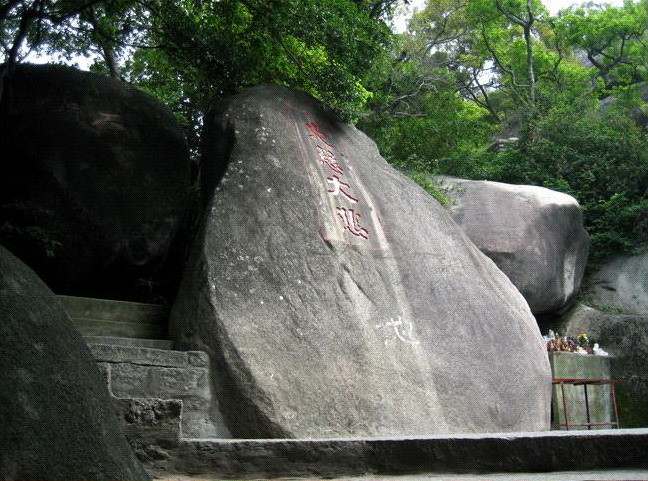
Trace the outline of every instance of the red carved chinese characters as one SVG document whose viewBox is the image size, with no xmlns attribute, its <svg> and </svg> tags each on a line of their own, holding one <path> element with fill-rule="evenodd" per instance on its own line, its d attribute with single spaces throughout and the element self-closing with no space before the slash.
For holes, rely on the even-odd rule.
<svg viewBox="0 0 648 481">
<path fill-rule="evenodd" d="M 341 179 L 344 174 L 343 167 L 339 164 L 334 152 L 334 147 L 328 139 L 329 135 L 321 131 L 318 126 L 313 120 L 305 123 L 310 132 L 310 137 L 314 139 L 318 155 L 318 160 L 319 164 L 328 168 L 334 174 L 326 178 L 327 183 L 329 183 L 331 188 L 327 190 L 330 195 L 340 200 L 355 204 L 360 203 L 360 199 L 354 196 L 351 190 L 351 184 Z M 354 236 L 363 240 L 367 240 L 369 236 L 369 231 L 360 225 L 360 215 L 354 208 L 340 207 L 336 207 L 337 216 L 341 219 L 343 228 Z"/>
<path fill-rule="evenodd" d="M 352 196 L 341 187 L 351 188 L 348 183 L 342 182 L 338 176 L 335 175 L 327 178 L 327 182 L 332 183 L 333 190 L 328 190 L 329 193 L 334 196 L 337 196 L 341 194 L 346 198 L 353 203 L 357 203 L 358 199 Z"/>
<path fill-rule="evenodd" d="M 326 140 L 328 137 L 328 135 L 320 131 L 318 125 L 313 121 L 305 123 L 307 127 L 311 132 L 310 136 L 324 143 L 330 147 L 334 147 Z"/>
<path fill-rule="evenodd" d="M 343 222 L 344 228 L 350 232 L 357 237 L 361 237 L 368 240 L 368 231 L 360 226 L 359 223 L 360 214 L 355 212 L 353 209 L 349 209 L 341 207 L 338 207 L 336 210 Z"/>
<path fill-rule="evenodd" d="M 319 160 L 320 164 L 326 165 L 330 169 L 334 172 L 339 174 L 343 174 L 343 170 L 338 163 L 333 152 L 331 150 L 325 149 L 318 145 L 316 147 L 318 151 Z"/>
</svg>

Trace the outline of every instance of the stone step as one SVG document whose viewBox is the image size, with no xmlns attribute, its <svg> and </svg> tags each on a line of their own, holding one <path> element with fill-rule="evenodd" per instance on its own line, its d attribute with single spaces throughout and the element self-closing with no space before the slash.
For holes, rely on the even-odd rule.
<svg viewBox="0 0 648 481">
<path fill-rule="evenodd" d="M 152 365 L 143 365 L 128 363 L 106 363 L 110 373 L 110 385 L 112 393 L 117 397 L 124 398 L 148 398 L 179 399 L 183 400 L 185 406 L 194 409 L 208 409 L 210 399 L 209 372 L 207 367 L 171 367 Z"/>
<path fill-rule="evenodd" d="M 166 337 L 166 325 L 160 324 L 136 323 L 119 320 L 114 321 L 72 317 L 72 321 L 83 336 L 93 336 L 133 338 L 154 339 L 162 339 Z"/>
<path fill-rule="evenodd" d="M 85 339 L 88 345 L 100 344 L 103 345 L 119 346 L 160 349 L 163 350 L 173 350 L 173 341 L 166 339 L 150 339 L 132 338 L 109 336 L 85 336 Z"/>
<path fill-rule="evenodd" d="M 195 477 L 250 479 L 317 477 L 352 477 L 372 474 L 373 479 L 385 479 L 392 475 L 424 473 L 453 473 L 540 472 L 626 468 L 648 468 L 648 429 L 613 430 L 599 431 L 559 431 L 528 433 L 505 433 L 367 438 L 311 439 L 250 439 L 242 440 L 204 439 L 184 439 L 171 454 L 170 468 L 177 473 L 189 473 Z"/>
<path fill-rule="evenodd" d="M 206 353 L 199 351 L 178 351 L 136 346 L 114 345 L 90 342 L 89 346 L 93 355 L 98 362 L 121 363 L 127 363 L 148 366 L 173 367 L 181 368 L 184 367 L 197 367 L 204 368 L 208 367 L 209 360 Z"/>
<path fill-rule="evenodd" d="M 59 295 L 59 299 L 72 319 L 88 319 L 110 321 L 121 321 L 129 323 L 133 323 L 166 325 L 169 313 L 169 309 L 165 306 L 132 302 Z"/>
<path fill-rule="evenodd" d="M 122 399 L 153 399 L 176 400 L 182 403 L 182 414 L 181 431 L 182 437 L 231 437 L 222 420 L 212 420 L 210 413 L 212 406 L 212 400 L 208 354 L 198 351 L 179 351 L 109 344 L 89 343 L 89 347 L 105 377 L 110 392 L 114 397 Z"/>
</svg>

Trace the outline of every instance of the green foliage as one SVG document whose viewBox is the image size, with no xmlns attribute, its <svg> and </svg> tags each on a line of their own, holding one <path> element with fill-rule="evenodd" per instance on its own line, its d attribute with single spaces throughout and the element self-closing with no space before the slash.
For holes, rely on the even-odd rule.
<svg viewBox="0 0 648 481">
<path fill-rule="evenodd" d="M 419 116 L 411 116 L 393 117 L 386 123 L 383 118 L 368 119 L 359 125 L 366 132 L 378 143 L 384 156 L 392 163 L 407 161 L 411 164 L 424 164 L 427 171 L 431 172 L 436 171 L 438 160 L 462 152 L 468 152 L 477 146 L 487 141 L 490 134 L 494 131 L 492 126 L 484 119 L 488 112 L 481 107 L 463 99 L 457 94 L 450 92 L 429 93 L 420 100 L 420 107 L 424 114 Z"/>
<path fill-rule="evenodd" d="M 591 266 L 615 253 L 639 249 L 648 245 L 648 155 L 647 132 L 633 122 L 640 108 L 645 112 L 646 103 L 631 86 L 645 79 L 648 38 L 646 32 L 646 0 L 626 2 L 622 8 L 589 6 L 569 9 L 552 19 L 540 1 L 512 0 L 430 0 L 425 9 L 413 18 L 409 32 L 400 38 L 389 62 L 384 60 L 380 67 L 388 73 L 374 76 L 385 83 L 374 87 L 376 93 L 370 102 L 374 114 L 362 120 L 361 127 L 372 136 L 387 159 L 414 178 L 425 178 L 425 174 L 440 173 L 475 179 L 487 179 L 544 186 L 576 196 L 583 208 L 585 225 L 592 239 Z M 498 151 L 491 149 L 493 138 L 518 137 L 518 142 Z M 591 67 L 582 65 L 582 50 L 590 57 Z M 614 93 L 599 108 L 599 99 Z"/>
<path fill-rule="evenodd" d="M 70 57 L 80 54 L 87 56 L 100 55 L 93 70 L 120 77 L 145 89 L 167 102 L 187 126 L 191 142 L 199 129 L 202 114 L 213 102 L 253 85 L 272 83 L 305 90 L 328 104 L 348 119 L 358 116 L 371 95 L 365 86 L 365 77 L 375 59 L 392 37 L 383 17 L 389 13 L 395 1 L 335 0 L 325 2 L 242 0 L 160 2 L 156 0 L 15 0 L 0 8 L 0 47 L 9 66 L 2 74 L 21 59 L 29 48 Z"/>
<path fill-rule="evenodd" d="M 246 87 L 263 83 L 271 83 L 302 89 L 323 100 L 347 118 L 357 115 L 370 95 L 363 85 L 363 77 L 369 69 L 372 61 L 382 50 L 390 35 L 384 22 L 371 17 L 369 7 L 363 3 L 341 0 L 329 2 L 304 2 L 293 0 L 270 2 L 260 0 L 226 1 L 217 2 L 164 2 L 156 9 L 148 35 L 151 42 L 162 46 L 154 51 L 137 50 L 126 69 L 129 80 L 145 86 L 154 81 L 156 91 L 181 102 L 189 103 L 199 111 L 204 111 L 213 101 L 235 93 Z M 183 109 L 176 103 L 178 112 Z"/>
<path fill-rule="evenodd" d="M 75 55 L 98 56 L 93 69 L 138 85 L 169 105 L 186 129 L 189 142 L 196 153 L 203 113 L 216 101 L 252 85 L 271 83 L 304 90 L 330 105 L 347 120 L 353 120 L 376 141 L 384 156 L 445 204 L 446 199 L 429 179 L 432 173 L 542 185 L 571 194 L 581 202 L 593 244 L 592 257 L 595 261 L 617 251 L 630 251 L 648 243 L 648 158 L 647 133 L 632 122 L 640 110 L 648 117 L 648 106 L 635 87 L 648 80 L 648 0 L 626 0 L 622 7 L 588 5 L 569 8 L 552 18 L 540 0 L 432 0 L 413 18 L 406 34 L 393 36 L 385 24 L 397 0 L 268 1 L 264 0 L 177 1 L 141 0 L 11 0 L 0 5 L 0 46 L 5 63 L 0 72 L 4 77 L 29 49 L 71 57 Z M 490 147 L 494 138 L 520 137 L 517 144 L 495 153 Z"/>
<path fill-rule="evenodd" d="M 419 172 L 410 173 L 410 177 L 440 203 L 443 207 L 448 208 L 451 204 L 451 200 L 438 184 L 431 179 L 429 175 Z"/>
<path fill-rule="evenodd" d="M 572 7 L 561 12 L 556 21 L 557 33 L 564 38 L 565 45 L 580 49 L 585 52 L 592 65 L 591 70 L 592 78 L 600 80 L 603 91 L 618 87 L 644 81 L 648 78 L 648 44 L 646 34 L 648 27 L 648 2 L 644 0 L 640 2 L 626 1 L 622 7 L 607 6 L 599 6 L 593 3 L 578 7 Z"/>
<path fill-rule="evenodd" d="M 506 182 L 541 185 L 575 196 L 583 208 L 585 225 L 590 234 L 592 243 L 591 266 L 616 253 L 644 248 L 648 242 L 648 135 L 634 124 L 627 110 L 620 107 L 603 111 L 586 104 L 565 105 L 561 104 L 545 113 L 532 112 L 526 123 L 517 147 L 498 152 L 482 152 L 470 160 L 475 170 L 466 169 L 460 174 L 472 178 L 484 178 Z"/>
<path fill-rule="evenodd" d="M 428 172 L 426 166 L 413 166 L 411 162 L 400 164 L 393 164 L 397 169 L 412 179 L 428 193 L 433 197 L 445 208 L 449 208 L 452 202 L 450 198 L 443 189 Z"/>
</svg>

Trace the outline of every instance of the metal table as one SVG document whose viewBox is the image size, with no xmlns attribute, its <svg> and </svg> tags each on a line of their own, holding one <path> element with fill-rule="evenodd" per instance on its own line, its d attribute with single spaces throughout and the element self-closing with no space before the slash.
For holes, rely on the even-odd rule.
<svg viewBox="0 0 648 481">
<path fill-rule="evenodd" d="M 616 397 L 615 384 L 621 381 L 621 379 L 605 378 L 594 379 L 572 378 L 552 378 L 553 385 L 559 384 L 561 388 L 562 399 L 565 422 L 559 424 L 560 427 L 565 426 L 567 431 L 571 427 L 581 426 L 587 426 L 587 430 L 591 430 L 592 426 L 615 426 L 619 429 L 618 411 Z M 610 384 L 610 394 L 612 402 L 614 414 L 614 421 L 608 422 L 592 422 L 590 416 L 588 392 L 587 387 L 594 385 L 603 385 Z M 570 423 L 565 393 L 565 385 L 583 386 L 584 392 L 587 423 Z"/>
</svg>

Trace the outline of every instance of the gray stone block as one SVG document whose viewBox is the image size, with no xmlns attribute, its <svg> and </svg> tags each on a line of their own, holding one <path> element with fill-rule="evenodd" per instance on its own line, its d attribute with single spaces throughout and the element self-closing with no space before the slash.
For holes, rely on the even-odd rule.
<svg viewBox="0 0 648 481">
<path fill-rule="evenodd" d="M 130 338 L 111 336 L 83 336 L 88 344 L 99 344 L 108 345 L 125 346 L 140 347 L 170 350 L 173 348 L 173 341 L 165 339 L 154 339 Z"/>
<path fill-rule="evenodd" d="M 209 378 L 208 370 L 204 368 L 187 368 L 185 369 L 165 368 L 154 371 L 158 376 L 160 389 L 167 393 L 180 396 L 197 395 L 203 395 L 208 396 L 209 388 L 208 384 Z"/>
<path fill-rule="evenodd" d="M 614 377 L 624 379 L 617 389 L 620 421 L 623 427 L 644 427 L 648 426 L 648 362 L 648 315 L 618 315 L 602 312 L 580 304 L 564 320 L 562 328 L 566 335 L 576 336 L 579 332 L 586 332 L 614 357 L 612 364 L 612 372 Z"/>
<path fill-rule="evenodd" d="M 209 396 L 179 395 L 178 396 L 183 402 L 183 408 L 184 412 L 193 411 L 199 411 L 208 412 L 210 405 Z"/>
<path fill-rule="evenodd" d="M 648 251 L 641 254 L 632 256 L 618 256 L 600 268 L 597 272 L 592 275 L 591 300 L 594 307 L 613 307 L 629 314 L 648 315 Z"/>
<path fill-rule="evenodd" d="M 181 398 L 186 396 L 209 397 L 208 372 L 206 368 L 172 368 L 153 366 L 142 366 L 134 364 L 119 363 L 113 365 L 111 369 L 111 384 L 113 394 L 119 397 L 146 397 Z"/>
<path fill-rule="evenodd" d="M 482 252 L 492 259 L 520 291 L 535 314 L 552 313 L 561 311 L 571 304 L 580 287 L 588 254 L 588 235 L 583 226 L 582 211 L 576 199 L 568 195 L 542 187 L 527 185 L 515 185 L 496 182 L 469 180 L 437 175 L 436 180 L 440 182 L 452 201 L 450 212 L 453 218 Z"/>
<path fill-rule="evenodd" d="M 610 384 L 591 385 L 587 386 L 587 404 L 585 397 L 585 386 L 567 384 L 554 386 L 552 405 L 554 427 L 558 429 L 567 429 L 563 425 L 569 422 L 569 430 L 580 429 L 589 429 L 582 424 L 588 423 L 587 414 L 589 408 L 590 423 L 611 423 L 613 419 L 613 408 L 611 394 L 611 388 Z M 591 380 L 611 378 L 610 358 L 601 356 L 585 355 L 567 352 L 550 352 L 549 356 L 553 377 L 563 379 L 586 379 Z M 609 425 L 590 426 L 590 429 L 598 429 L 609 428 Z M 567 413 L 565 413 L 564 405 L 567 409 Z"/>
<path fill-rule="evenodd" d="M 222 430 L 220 430 L 215 427 L 206 411 L 183 411 L 181 428 L 182 438 L 222 438 Z"/>
<path fill-rule="evenodd" d="M 107 293 L 121 299 L 145 299 L 165 291 L 158 284 L 180 267 L 181 255 L 170 255 L 172 246 L 181 241 L 191 194 L 191 163 L 184 133 L 169 110 L 155 98 L 127 84 L 105 76 L 58 65 L 22 65 L 11 74 L 15 102 L 11 110 L 11 122 L 2 131 L 2 162 L 0 219 L 11 219 L 13 229 L 11 235 L 2 232 L 3 245 L 16 248 L 16 254 L 30 265 L 37 266 L 47 284 L 58 293 Z M 45 232 L 55 255 L 44 257 L 41 241 L 29 232 L 37 226 L 40 232 Z M 2 110 L 8 108 L 4 95 Z"/>
<path fill-rule="evenodd" d="M 372 474 L 378 479 L 385 475 L 424 473 L 456 473 L 539 472 L 625 468 L 648 468 L 648 429 L 532 433 L 469 434 L 454 436 L 369 438 L 245 440 L 183 440 L 173 460 L 173 469 L 197 476 L 249 478 L 350 476 Z"/>
<path fill-rule="evenodd" d="M 181 430 L 182 401 L 176 400 L 150 399 L 123 399 L 113 398 L 114 407 L 122 429 L 138 458 L 149 466 L 153 466 L 159 469 L 166 467 L 163 463 L 172 458 L 173 450 L 178 446 Z"/>
<path fill-rule="evenodd" d="M 471 242 L 442 207 L 423 189 L 385 163 L 373 142 L 353 126 L 340 122 L 310 96 L 276 87 L 261 86 L 232 97 L 205 116 L 202 159 L 206 210 L 169 319 L 169 330 L 179 348 L 205 350 L 211 357 L 214 398 L 235 437 L 317 437 L 539 430 L 549 429 L 551 388 L 550 369 L 540 332 L 527 304 L 510 280 Z M 507 339 L 504 350 L 493 339 Z"/>
<path fill-rule="evenodd" d="M 188 353 L 180 351 L 165 350 L 140 347 L 123 346 L 96 344 L 89 344 L 92 353 L 97 361 L 116 363 L 128 363 L 152 366 L 175 367 L 187 367 L 190 365 Z"/>
<path fill-rule="evenodd" d="M 0 397 L 0 479 L 67 479 L 144 480 L 150 478 L 135 457 L 116 423 L 105 381 L 80 334 L 73 326 L 63 308 L 49 288 L 24 264 L 0 246 Z"/>
<path fill-rule="evenodd" d="M 161 325 L 115 321 L 99 320 L 80 318 L 72 318 L 73 323 L 83 336 L 106 336 L 159 339 L 166 337 L 166 327 Z"/>
<path fill-rule="evenodd" d="M 179 438 L 180 422 L 182 411 L 182 401 L 174 399 L 166 400 L 155 398 L 136 398 L 122 399 L 113 397 L 113 401 L 126 435 L 136 433 L 141 439 L 153 437 L 166 440 Z"/>
<path fill-rule="evenodd" d="M 68 313 L 73 318 L 82 318 L 100 320 L 114 320 L 118 319 L 124 322 L 155 324 L 165 324 L 168 316 L 168 310 L 165 306 L 159 305 L 112 300 L 58 295 L 59 299 Z"/>
<path fill-rule="evenodd" d="M 209 364 L 209 357 L 207 353 L 200 351 L 187 351 L 187 356 L 189 364 L 196 367 L 207 367 Z"/>
<path fill-rule="evenodd" d="M 98 362 L 97 365 L 103 376 L 109 391 L 110 391 L 110 363 L 108 363 Z"/>
</svg>

